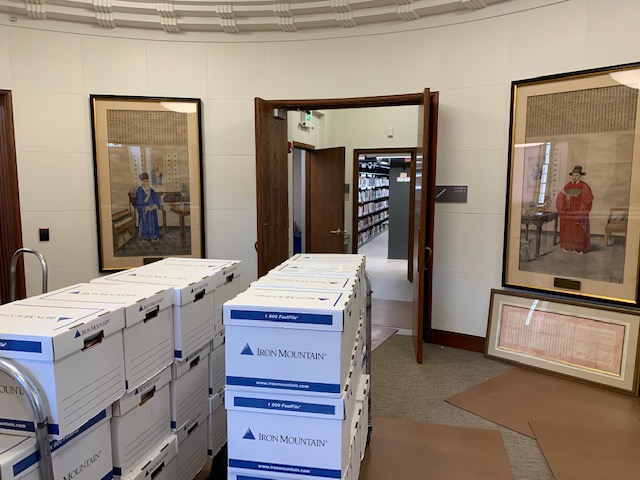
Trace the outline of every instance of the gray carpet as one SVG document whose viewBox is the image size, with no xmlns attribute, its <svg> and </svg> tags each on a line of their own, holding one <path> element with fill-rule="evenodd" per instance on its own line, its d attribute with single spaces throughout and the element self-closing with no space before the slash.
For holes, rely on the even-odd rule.
<svg viewBox="0 0 640 480">
<path fill-rule="evenodd" d="M 465 427 L 489 428 L 501 431 L 514 480 L 553 480 L 553 476 L 535 440 L 500 426 L 445 402 L 445 398 L 463 391 L 509 370 L 513 367 L 484 357 L 482 354 L 428 344 L 425 344 L 423 364 L 414 363 L 412 337 L 394 335 L 372 353 L 372 416 Z"/>
</svg>

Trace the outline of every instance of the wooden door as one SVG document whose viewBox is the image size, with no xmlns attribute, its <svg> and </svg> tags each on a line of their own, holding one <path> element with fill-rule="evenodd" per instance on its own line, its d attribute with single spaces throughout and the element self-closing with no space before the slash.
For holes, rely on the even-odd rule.
<svg viewBox="0 0 640 480">
<path fill-rule="evenodd" d="M 0 90 L 0 172 L 0 200 L 2 204 L 3 217 L 0 230 L 0 304 L 8 302 L 10 287 L 10 268 L 12 255 L 18 249 L 22 247 L 21 222 L 14 134 L 11 95 L 9 91 Z M 16 298 L 20 299 L 25 297 L 25 285 L 23 261 L 20 257 L 18 264 L 16 283 Z"/>
<path fill-rule="evenodd" d="M 306 172 L 306 231 L 306 253 L 344 253 L 344 193 L 345 147 L 333 148 L 307 151 Z"/>
<path fill-rule="evenodd" d="M 255 98 L 256 161 L 257 226 L 257 240 L 256 244 L 258 271 L 258 278 L 284 261 L 289 257 L 288 180 L 288 154 L 286 113 L 282 110 L 277 110 L 273 104 L 260 98 Z"/>
<path fill-rule="evenodd" d="M 435 202 L 434 192 L 435 172 L 435 139 L 437 123 L 437 94 L 431 95 L 429 89 L 425 89 L 418 111 L 418 149 L 416 157 L 415 167 L 412 171 L 415 188 L 414 193 L 415 197 L 413 207 L 414 211 L 413 264 L 413 336 L 416 361 L 422 364 L 422 355 L 424 336 L 424 325 L 431 326 L 432 273 L 433 229 Z"/>
</svg>

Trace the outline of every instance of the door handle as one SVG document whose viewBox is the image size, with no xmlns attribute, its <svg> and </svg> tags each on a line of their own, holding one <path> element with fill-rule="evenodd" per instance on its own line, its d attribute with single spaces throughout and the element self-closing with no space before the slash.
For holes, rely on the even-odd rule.
<svg viewBox="0 0 640 480">
<path fill-rule="evenodd" d="M 432 250 L 429 246 L 425 248 L 426 252 L 425 265 L 425 269 L 429 268 L 428 267 L 429 260 L 431 259 L 432 254 Z"/>
<path fill-rule="evenodd" d="M 336 230 L 331 230 L 330 233 L 332 234 L 339 235 L 343 233 L 343 232 L 340 228 Z"/>
</svg>

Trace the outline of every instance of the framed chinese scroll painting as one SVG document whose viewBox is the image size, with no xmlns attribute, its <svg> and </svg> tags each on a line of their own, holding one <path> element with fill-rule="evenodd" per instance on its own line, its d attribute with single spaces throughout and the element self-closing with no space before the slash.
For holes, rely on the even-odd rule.
<svg viewBox="0 0 640 480">
<path fill-rule="evenodd" d="M 637 305 L 640 233 L 640 66 L 635 64 L 514 82 L 512 86 L 512 101 L 503 285 L 572 296 L 589 297 L 604 301 Z"/>
<path fill-rule="evenodd" d="M 203 213 L 201 157 L 200 99 L 125 97 L 91 95 L 91 101 L 96 187 L 100 271 L 120 270 L 138 266 L 166 257 L 204 257 Z"/>
</svg>

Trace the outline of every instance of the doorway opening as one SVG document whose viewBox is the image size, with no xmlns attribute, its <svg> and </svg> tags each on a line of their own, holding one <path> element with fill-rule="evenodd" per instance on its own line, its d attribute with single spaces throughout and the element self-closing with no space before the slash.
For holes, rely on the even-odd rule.
<svg viewBox="0 0 640 480">
<path fill-rule="evenodd" d="M 367 256 L 367 270 L 371 278 L 373 312 L 378 312 L 372 319 L 372 342 L 382 341 L 394 333 L 411 335 L 411 313 L 413 297 L 409 260 L 412 256 L 412 202 L 413 198 L 412 165 L 416 157 L 416 148 L 354 149 L 354 184 L 358 189 L 354 210 L 354 232 L 358 232 L 353 245 L 353 250 Z"/>
</svg>

